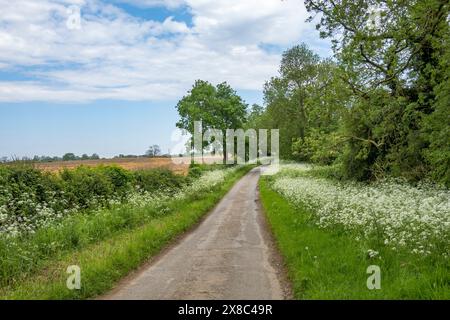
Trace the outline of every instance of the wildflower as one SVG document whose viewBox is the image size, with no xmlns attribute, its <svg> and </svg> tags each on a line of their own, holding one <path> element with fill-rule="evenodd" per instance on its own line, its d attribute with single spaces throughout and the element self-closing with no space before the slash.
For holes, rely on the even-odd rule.
<svg viewBox="0 0 450 320">
<path fill-rule="evenodd" d="M 386 180 L 371 184 L 351 182 L 339 182 L 327 179 L 313 177 L 306 174 L 309 169 L 303 165 L 281 165 L 281 170 L 272 181 L 271 187 L 294 205 L 311 210 L 316 224 L 321 228 L 331 228 L 340 227 L 349 232 L 353 232 L 355 240 L 366 239 L 372 237 L 382 237 L 381 241 L 387 246 L 397 249 L 404 247 L 409 248 L 414 253 L 425 255 L 429 254 L 438 248 L 445 248 L 450 246 L 450 191 L 423 183 L 415 187 L 399 181 Z"/>
<path fill-rule="evenodd" d="M 370 249 L 367 251 L 370 258 L 374 258 L 380 254 L 378 253 L 380 252 Z"/>
</svg>

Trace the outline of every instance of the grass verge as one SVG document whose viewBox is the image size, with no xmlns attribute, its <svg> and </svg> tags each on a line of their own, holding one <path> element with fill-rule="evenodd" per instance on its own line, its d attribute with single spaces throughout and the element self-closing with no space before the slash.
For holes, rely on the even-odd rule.
<svg viewBox="0 0 450 320">
<path fill-rule="evenodd" d="M 104 240 L 89 244 L 51 259 L 42 264 L 40 269 L 10 286 L 0 289 L 0 299 L 83 299 L 95 297 L 111 289 L 117 281 L 157 253 L 172 240 L 182 233 L 190 228 L 215 205 L 242 176 L 252 168 L 248 166 L 239 169 L 226 178 L 224 183 L 202 194 L 197 194 L 186 199 L 178 200 L 169 203 L 164 216 L 156 216 L 148 222 L 140 226 L 114 233 Z M 68 275 L 65 270 L 71 265 L 78 265 L 81 270 L 81 290 L 67 290 L 66 282 Z"/>
<path fill-rule="evenodd" d="M 349 235 L 338 229 L 332 230 L 318 228 L 311 219 L 312 213 L 301 207 L 294 207 L 285 199 L 270 188 L 269 179 L 265 177 L 260 180 L 260 194 L 262 203 L 279 248 L 285 260 L 296 299 L 450 299 L 449 285 L 450 281 L 449 264 L 443 257 L 429 256 L 424 257 L 401 251 L 394 252 L 388 248 L 380 249 L 380 255 L 371 259 L 367 254 L 368 244 L 363 241 L 356 241 Z M 367 285 L 367 279 L 372 274 L 367 274 L 367 268 L 371 265 L 378 265 L 381 270 L 381 290 L 368 290 Z"/>
</svg>

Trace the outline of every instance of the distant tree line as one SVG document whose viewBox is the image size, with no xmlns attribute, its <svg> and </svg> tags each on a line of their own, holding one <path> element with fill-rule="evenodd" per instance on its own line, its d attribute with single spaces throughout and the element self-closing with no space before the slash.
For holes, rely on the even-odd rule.
<svg viewBox="0 0 450 320">
<path fill-rule="evenodd" d="M 171 155 L 167 154 L 163 154 L 159 145 L 155 144 L 150 146 L 149 146 L 145 153 L 146 154 L 140 155 L 127 154 L 129 155 L 121 154 L 118 155 L 113 158 L 130 158 L 149 157 L 168 157 Z"/>
<path fill-rule="evenodd" d="M 95 153 L 90 156 L 86 155 L 88 154 L 83 154 L 81 157 L 77 156 L 73 153 L 67 153 L 63 155 L 62 160 L 62 161 L 66 161 L 85 160 L 96 160 L 100 159 L 99 155 Z M 38 159 L 34 159 L 32 160 L 36 160 Z M 45 159 L 44 160 L 45 162 Z"/>
<path fill-rule="evenodd" d="M 62 157 L 56 156 L 40 156 L 36 155 L 32 158 L 28 157 L 23 157 L 19 158 L 14 156 L 10 158 L 5 156 L 0 158 L 0 162 L 4 163 L 9 162 L 16 162 L 20 161 L 25 162 L 50 162 L 63 161 L 86 160 L 96 160 L 101 159 L 99 155 L 95 153 L 91 155 L 84 154 L 80 156 L 78 156 L 73 153 L 65 153 Z"/>
<path fill-rule="evenodd" d="M 28 157 L 23 157 L 19 158 L 14 156 L 10 158 L 5 156 L 0 157 L 0 163 L 15 162 L 21 161 L 22 162 L 48 162 L 65 161 L 88 160 L 98 160 L 102 158 L 96 153 L 91 154 L 93 155 L 83 154 L 80 156 L 78 156 L 73 153 L 65 153 L 62 157 L 54 156 L 40 156 L 36 155 L 32 158 Z M 162 154 L 161 149 L 159 145 L 154 144 L 148 148 L 144 155 L 122 154 L 117 155 L 112 158 L 128 158 L 151 157 L 168 157 L 168 154 Z"/>
</svg>

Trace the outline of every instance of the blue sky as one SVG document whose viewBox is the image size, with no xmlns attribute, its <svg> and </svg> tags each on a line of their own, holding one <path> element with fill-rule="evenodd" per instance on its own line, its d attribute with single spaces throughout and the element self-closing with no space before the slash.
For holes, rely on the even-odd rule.
<svg viewBox="0 0 450 320">
<path fill-rule="evenodd" d="M 329 43 L 320 39 L 312 24 L 304 23 L 307 14 L 301 0 L 269 0 L 262 2 L 258 0 L 167 0 L 41 0 L 22 0 L 15 2 L 0 0 L 2 11 L 0 20 L 0 156 L 62 155 L 67 152 L 97 154 L 108 158 L 118 154 L 143 154 L 149 144 L 159 144 L 165 152 L 173 143 L 170 138 L 178 117 L 174 106 L 197 79 L 207 80 L 215 84 L 224 81 L 230 83 L 248 104 L 262 103 L 262 88 L 265 81 L 276 75 L 282 51 L 299 42 L 305 42 L 323 57 L 331 55 Z"/>
</svg>

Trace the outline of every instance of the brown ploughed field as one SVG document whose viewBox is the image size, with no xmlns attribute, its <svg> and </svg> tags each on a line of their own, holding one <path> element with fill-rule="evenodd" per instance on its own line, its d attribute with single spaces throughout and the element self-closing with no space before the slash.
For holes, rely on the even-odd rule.
<svg viewBox="0 0 450 320">
<path fill-rule="evenodd" d="M 172 162 L 171 158 L 164 158 L 156 157 L 154 158 L 125 158 L 111 159 L 89 160 L 61 161 L 41 163 L 36 163 L 35 166 L 40 169 L 51 172 L 57 172 L 65 168 L 72 169 L 82 165 L 93 167 L 101 165 L 116 165 L 128 170 L 150 169 L 155 168 L 166 168 L 171 170 L 176 173 L 185 175 L 188 172 L 189 164 L 176 164 Z"/>
</svg>

